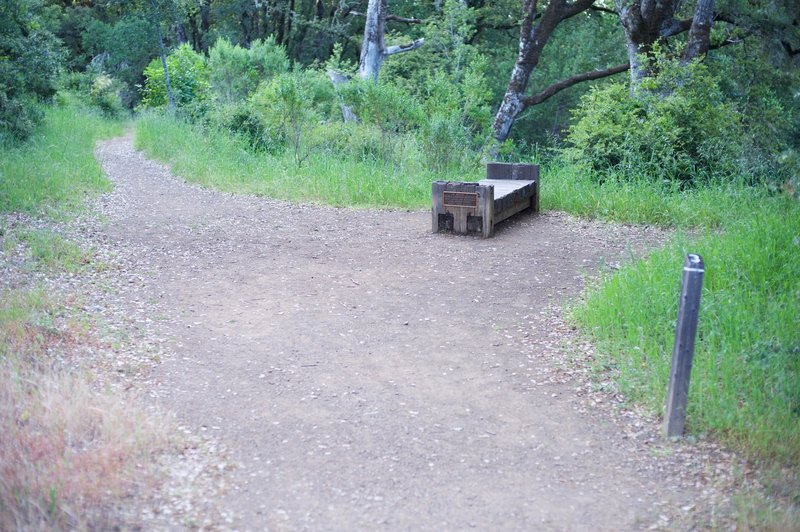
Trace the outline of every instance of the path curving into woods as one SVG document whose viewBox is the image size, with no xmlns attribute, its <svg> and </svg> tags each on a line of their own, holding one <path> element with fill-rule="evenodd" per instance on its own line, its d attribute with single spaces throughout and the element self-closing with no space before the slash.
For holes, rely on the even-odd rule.
<svg viewBox="0 0 800 532">
<path fill-rule="evenodd" d="M 580 391 L 584 383 L 565 372 L 563 347 L 577 341 L 558 316 L 561 303 L 579 294 L 585 278 L 604 264 L 618 263 L 660 237 L 645 229 L 582 221 L 561 214 L 523 215 L 499 227 L 493 240 L 430 234 L 430 213 L 331 208 L 226 194 L 188 185 L 135 150 L 129 136 L 101 142 L 96 153 L 116 190 L 100 199 L 108 220 L 103 237 L 140 251 L 131 260 L 145 291 L 168 316 L 162 327 L 171 338 L 171 353 L 154 372 L 150 393 L 193 431 L 211 434 L 226 446 L 237 465 L 230 473 L 226 498 L 217 502 L 236 517 L 229 527 L 245 530 L 536 530 L 609 530 L 649 528 L 682 522 L 699 490 L 693 480 L 668 476 L 673 451 L 653 440 L 655 427 L 621 415 Z"/>
</svg>

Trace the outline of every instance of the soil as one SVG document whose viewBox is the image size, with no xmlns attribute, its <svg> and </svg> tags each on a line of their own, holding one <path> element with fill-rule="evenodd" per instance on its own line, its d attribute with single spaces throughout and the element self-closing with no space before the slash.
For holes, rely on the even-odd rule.
<svg viewBox="0 0 800 532">
<path fill-rule="evenodd" d="M 147 391 L 154 402 L 176 413 L 184 431 L 218 441 L 236 467 L 224 470 L 228 490 L 213 500 L 223 518 L 201 526 L 247 530 L 464 530 L 616 530 L 691 526 L 719 502 L 714 479 L 727 478 L 729 457 L 710 444 L 690 446 L 660 440 L 657 422 L 624 408 L 621 396 L 590 383 L 587 376 L 592 350 L 562 319 L 562 305 L 579 296 L 587 278 L 647 251 L 665 238 L 660 230 L 580 220 L 558 213 L 518 216 L 500 226 L 492 240 L 430 233 L 430 213 L 335 208 L 221 193 L 189 185 L 135 150 L 130 136 L 101 142 L 96 153 L 116 189 L 99 200 L 105 219 L 100 238 L 130 255 L 128 273 L 168 344 L 163 360 L 150 371 Z M 197 522 L 176 510 L 173 525 L 198 526 Z"/>
</svg>

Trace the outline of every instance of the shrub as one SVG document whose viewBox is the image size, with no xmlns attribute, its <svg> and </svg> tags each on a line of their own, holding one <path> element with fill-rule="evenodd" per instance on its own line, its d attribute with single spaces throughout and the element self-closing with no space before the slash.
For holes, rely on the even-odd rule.
<svg viewBox="0 0 800 532">
<path fill-rule="evenodd" d="M 63 53 L 59 42 L 54 35 L 44 28 L 42 6 L 19 0 L 5 0 L 0 5 L 0 142 L 25 140 L 32 132 L 42 116 L 37 103 L 53 96 L 56 91 L 56 76 Z"/>
<path fill-rule="evenodd" d="M 419 104 L 410 93 L 398 86 L 387 82 L 375 83 L 371 80 L 354 80 L 342 86 L 340 90 L 344 103 L 352 108 L 361 121 L 378 127 L 383 134 L 406 132 L 415 128 L 422 122 L 423 113 Z"/>
<path fill-rule="evenodd" d="M 645 81 L 636 95 L 631 95 L 626 84 L 619 83 L 593 89 L 584 97 L 574 114 L 576 121 L 570 128 L 564 153 L 568 158 L 601 172 L 616 171 L 626 178 L 674 181 L 684 184 L 715 179 L 731 180 L 738 177 L 740 168 L 738 164 L 742 150 L 742 126 L 740 114 L 723 96 L 716 81 L 700 63 L 684 68 L 664 59 L 659 65 L 659 75 Z"/>
<path fill-rule="evenodd" d="M 250 50 L 232 44 L 225 39 L 219 39 L 209 51 L 209 74 L 210 84 L 216 98 L 225 103 L 231 103 L 245 99 L 256 90 L 259 82 L 270 79 L 276 75 L 287 72 L 289 68 L 289 62 L 284 48 L 275 43 L 274 36 L 264 41 L 259 40 L 252 43 Z"/>
<path fill-rule="evenodd" d="M 302 72 L 294 72 L 276 76 L 257 93 L 252 100 L 262 114 L 267 128 L 273 133 L 273 140 L 285 139 L 285 145 L 292 150 L 295 162 L 299 165 L 308 155 L 307 136 L 313 124 L 318 118 L 311 93 L 306 83 Z"/>
<path fill-rule="evenodd" d="M 275 155 L 279 154 L 285 150 L 287 140 L 284 134 L 278 128 L 270 127 L 257 105 L 249 101 L 217 105 L 208 115 L 209 125 L 224 130 L 233 135 L 238 136 L 245 140 L 252 150 L 258 152 L 264 152 Z"/>
<path fill-rule="evenodd" d="M 207 98 L 208 90 L 208 69 L 204 55 L 196 53 L 188 44 L 183 44 L 167 56 L 167 65 L 176 106 L 186 108 L 203 101 Z M 163 66 L 160 57 L 152 60 L 144 71 L 145 83 L 142 93 L 142 106 L 151 108 L 166 106 L 168 102 Z"/>
<path fill-rule="evenodd" d="M 9 98 L 4 92 L 0 91 L 0 145 L 5 144 L 15 143 L 25 139 L 30 136 L 41 119 L 43 115 L 41 110 L 33 98 Z"/>
<path fill-rule="evenodd" d="M 250 63 L 257 73 L 260 80 L 264 80 L 269 79 L 277 75 L 288 72 L 290 64 L 285 48 L 283 46 L 276 44 L 274 36 L 270 36 L 266 39 L 253 41 L 248 50 L 248 56 Z"/>
<path fill-rule="evenodd" d="M 89 54 L 95 67 L 104 71 L 125 84 L 125 92 L 131 91 L 141 79 L 142 73 L 154 57 L 159 55 L 159 46 L 153 34 L 153 23 L 142 16 L 129 16 L 111 24 L 95 19 L 89 21 L 81 33 L 82 44 Z"/>
<path fill-rule="evenodd" d="M 117 118 L 121 116 L 126 112 L 120 97 L 120 92 L 123 88 L 121 83 L 106 74 L 100 74 L 95 77 L 93 82 L 89 91 L 90 101 L 91 105 L 99 109 L 103 115 L 109 118 Z"/>
<path fill-rule="evenodd" d="M 457 117 L 440 113 L 436 113 L 425 123 L 422 129 L 422 140 L 426 161 L 429 167 L 436 171 L 443 171 L 461 162 L 467 151 L 463 148 L 469 145 L 469 138 Z"/>
</svg>

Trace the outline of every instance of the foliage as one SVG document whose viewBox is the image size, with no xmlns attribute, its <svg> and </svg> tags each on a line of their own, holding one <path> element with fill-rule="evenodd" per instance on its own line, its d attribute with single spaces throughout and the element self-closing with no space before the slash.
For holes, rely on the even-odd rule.
<svg viewBox="0 0 800 532">
<path fill-rule="evenodd" d="M 275 39 L 271 37 L 263 41 L 254 41 L 248 49 L 232 44 L 225 39 L 219 39 L 209 51 L 209 81 L 215 96 L 220 102 L 229 104 L 246 99 L 257 87 L 260 82 L 269 79 L 278 74 L 286 73 L 289 69 L 289 62 L 285 51 L 282 47 L 275 44 Z"/>
<path fill-rule="evenodd" d="M 48 108 L 44 115 L 44 120 L 25 144 L 13 147 L 0 147 L 0 212 L 25 212 L 33 214 L 59 213 L 66 209 L 75 209 L 83 204 L 86 194 L 109 189 L 109 184 L 93 155 L 94 144 L 97 139 L 119 134 L 121 130 L 119 124 L 104 119 L 75 103 L 63 106 Z"/>
<path fill-rule="evenodd" d="M 89 91 L 90 99 L 89 103 L 101 111 L 103 115 L 109 118 L 119 118 L 126 112 L 120 97 L 120 93 L 123 89 L 123 85 L 117 80 L 103 73 L 95 77 L 91 87 Z"/>
<path fill-rule="evenodd" d="M 208 66 L 204 56 L 196 52 L 185 43 L 169 54 L 166 59 L 172 89 L 177 107 L 186 108 L 192 105 L 202 104 L 208 98 Z M 167 105 L 168 101 L 163 66 L 159 57 L 151 61 L 144 72 L 145 84 L 142 90 L 142 106 L 146 108 L 163 107 Z"/>
<path fill-rule="evenodd" d="M 90 65 L 96 70 L 103 70 L 126 85 L 128 89 L 125 94 L 127 103 L 134 103 L 136 95 L 132 88 L 142 82 L 143 71 L 159 52 L 158 42 L 155 38 L 152 23 L 139 14 L 123 18 L 113 23 L 109 23 L 92 18 L 82 32 L 82 47 L 91 59 Z"/>
<path fill-rule="evenodd" d="M 389 134 L 405 132 L 414 128 L 421 120 L 422 109 L 414 97 L 406 90 L 396 85 L 385 82 L 375 83 L 371 80 L 352 80 L 340 89 L 345 104 L 349 105 L 360 119 L 366 123 L 376 126 L 384 134 Z"/>
<path fill-rule="evenodd" d="M 529 83 L 530 93 L 536 93 L 557 82 L 579 73 L 609 67 L 626 61 L 625 42 L 618 17 L 604 13 L 591 11 L 565 21 L 558 26 L 551 40 L 545 48 L 538 66 L 532 74 Z M 591 86 L 585 83 L 576 85 L 531 108 L 516 121 L 511 136 L 520 147 L 535 144 L 546 146 L 560 145 L 567 133 L 571 117 L 570 111 L 578 106 L 582 96 L 590 90 Z M 616 81 L 624 82 L 627 74 L 620 74 L 610 78 L 593 82 L 595 88 Z M 503 62 L 504 69 L 502 81 L 506 82 L 514 63 L 508 64 L 511 56 Z M 499 100 L 506 89 L 504 85 L 495 90 L 495 100 Z"/>
<path fill-rule="evenodd" d="M 60 63 L 63 57 L 59 41 L 47 28 L 43 16 L 44 7 L 41 2 L 33 0 L 8 0 L 0 4 L 0 142 L 22 140 L 29 136 L 42 116 L 37 103 L 54 95 L 56 90 L 56 79 Z"/>
<path fill-rule="evenodd" d="M 338 205 L 420 208 L 429 205 L 431 182 L 438 179 L 459 179 L 476 180 L 481 176 L 478 168 L 434 172 L 418 163 L 419 151 L 412 136 L 399 139 L 391 146 L 397 159 L 395 164 L 386 164 L 385 160 L 372 156 L 360 157 L 355 152 L 366 146 L 373 146 L 376 154 L 382 149 L 371 126 L 357 125 L 338 126 L 336 130 L 324 124 L 315 124 L 307 133 L 306 145 L 314 144 L 318 148 L 308 151 L 306 159 L 298 167 L 292 149 L 274 155 L 264 152 L 254 153 L 243 140 L 220 130 L 188 124 L 161 114 L 146 114 L 136 122 L 136 145 L 150 156 L 170 164 L 176 172 L 191 181 L 231 192 L 250 193 L 297 201 L 309 201 Z M 342 151 L 335 154 L 335 141 Z"/>
<path fill-rule="evenodd" d="M 292 72 L 279 75 L 274 78 L 262 88 L 254 98 L 255 103 L 263 115 L 268 126 L 275 134 L 276 138 L 284 140 L 292 152 L 295 163 L 299 166 L 309 153 L 308 134 L 310 129 L 318 118 L 312 88 L 307 82 L 307 77 L 301 72 Z"/>
<path fill-rule="evenodd" d="M 585 96 L 576 112 L 577 120 L 570 129 L 565 152 L 569 158 L 600 172 L 613 171 L 628 179 L 649 179 L 693 183 L 715 179 L 729 180 L 736 177 L 739 169 L 736 164 L 741 152 L 742 124 L 736 109 L 726 101 L 715 79 L 709 75 L 704 65 L 695 64 L 687 68 L 677 67 L 677 63 L 668 63 L 655 78 L 646 79 L 640 92 L 631 97 L 626 84 L 614 84 L 593 90 Z"/>
</svg>

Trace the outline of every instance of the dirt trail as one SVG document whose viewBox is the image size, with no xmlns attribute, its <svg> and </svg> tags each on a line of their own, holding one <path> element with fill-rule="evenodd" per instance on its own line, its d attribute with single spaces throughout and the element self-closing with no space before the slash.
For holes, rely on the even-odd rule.
<svg viewBox="0 0 800 532">
<path fill-rule="evenodd" d="M 500 228 L 490 240 L 429 234 L 429 213 L 339 209 L 223 194 L 187 185 L 134 150 L 128 136 L 101 143 L 97 153 L 117 190 L 103 199 L 108 217 L 107 238 L 141 248 L 136 267 L 149 293 L 171 312 L 164 325 L 172 335 L 176 355 L 160 364 L 153 394 L 191 427 L 214 435 L 227 444 L 239 466 L 232 473 L 230 496 L 220 504 L 237 515 L 234 528 L 288 530 L 429 530 L 636 529 L 664 523 L 695 494 L 683 486 L 660 487 L 647 447 L 625 438 L 625 431 L 596 410 L 584 410 L 571 384 L 558 383 L 550 360 L 559 343 L 548 308 L 579 292 L 583 277 L 605 263 L 617 263 L 653 237 L 640 229 L 584 222 L 561 215 L 522 216 Z"/>
</svg>

